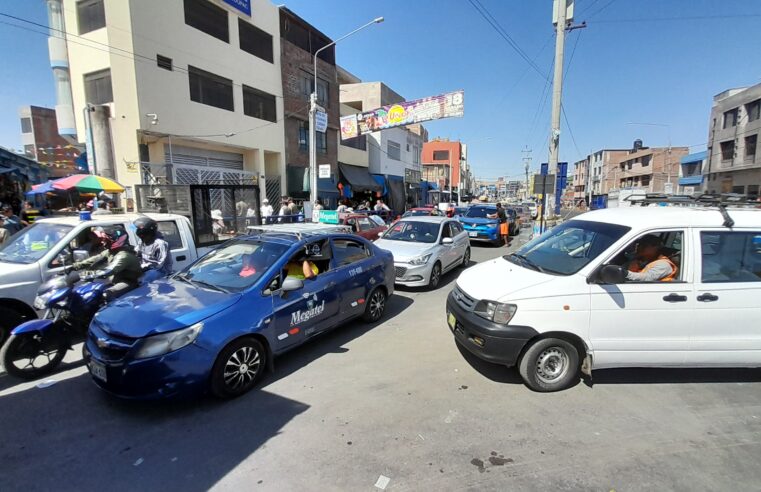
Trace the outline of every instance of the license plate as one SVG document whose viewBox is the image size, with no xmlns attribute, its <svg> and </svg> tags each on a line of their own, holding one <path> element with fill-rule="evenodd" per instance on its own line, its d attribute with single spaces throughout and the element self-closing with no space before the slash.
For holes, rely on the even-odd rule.
<svg viewBox="0 0 761 492">
<path fill-rule="evenodd" d="M 99 379 L 105 382 L 107 381 L 107 376 L 106 369 L 104 365 L 96 361 L 91 359 L 90 361 L 89 368 L 91 373 L 94 377 Z"/>
<path fill-rule="evenodd" d="M 448 313 L 447 321 L 450 328 L 450 329 L 454 331 L 456 324 L 456 320 L 455 316 L 451 313 Z"/>
<path fill-rule="evenodd" d="M 469 233 L 469 237 L 477 237 L 478 235 L 478 233 L 474 231 L 470 231 Z"/>
</svg>

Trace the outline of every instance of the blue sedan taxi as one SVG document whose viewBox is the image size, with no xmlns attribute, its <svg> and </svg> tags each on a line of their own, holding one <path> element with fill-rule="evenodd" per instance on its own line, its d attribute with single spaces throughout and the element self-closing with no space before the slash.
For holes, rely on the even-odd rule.
<svg viewBox="0 0 761 492">
<path fill-rule="evenodd" d="M 459 217 L 459 219 L 469 236 L 470 240 L 479 241 L 486 241 L 498 244 L 503 244 L 499 232 L 499 221 L 495 218 L 489 218 L 488 215 L 496 214 L 497 210 L 495 205 L 474 205 L 468 208 L 467 212 Z"/>
<path fill-rule="evenodd" d="M 361 317 L 368 322 L 379 321 L 394 287 L 394 265 L 392 255 L 359 236 L 337 233 L 271 231 L 235 239 L 225 243 L 173 277 L 141 286 L 97 313 L 90 327 L 84 350 L 87 366 L 95 383 L 109 393 L 128 398 L 154 398 L 210 390 L 214 395 L 225 398 L 241 395 L 252 388 L 271 364 L 273 357 L 304 343 L 313 337 L 352 319 Z"/>
</svg>

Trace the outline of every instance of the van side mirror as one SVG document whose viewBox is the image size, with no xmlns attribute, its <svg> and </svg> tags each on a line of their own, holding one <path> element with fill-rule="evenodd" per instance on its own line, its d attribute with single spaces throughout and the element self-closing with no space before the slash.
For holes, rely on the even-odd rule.
<svg viewBox="0 0 761 492">
<path fill-rule="evenodd" d="M 74 262 L 78 262 L 83 261 L 89 258 L 89 255 L 87 251 L 83 250 L 74 250 L 73 255 L 73 260 Z"/>
<path fill-rule="evenodd" d="M 625 282 L 627 277 L 626 271 L 623 267 L 615 265 L 605 265 L 602 269 L 599 274 L 599 278 L 602 283 L 607 284 L 621 284 Z"/>
</svg>

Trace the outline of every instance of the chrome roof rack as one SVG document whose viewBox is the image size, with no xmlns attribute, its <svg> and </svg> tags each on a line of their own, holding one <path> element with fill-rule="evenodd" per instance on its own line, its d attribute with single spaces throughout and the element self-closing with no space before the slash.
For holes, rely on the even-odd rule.
<svg viewBox="0 0 761 492">
<path fill-rule="evenodd" d="M 288 224 L 252 225 L 247 227 L 249 234 L 271 234 L 292 235 L 301 239 L 308 236 L 335 233 L 353 233 L 351 226 L 319 223 L 291 223 Z"/>
<path fill-rule="evenodd" d="M 758 202 L 756 197 L 742 194 L 727 193 L 725 194 L 710 194 L 706 193 L 691 195 L 668 195 L 660 193 L 649 193 L 642 195 L 630 195 L 623 200 L 635 205 L 646 206 L 652 204 L 663 204 L 676 205 L 717 207 L 721 206 L 744 207 L 761 207 L 761 202 Z"/>
</svg>

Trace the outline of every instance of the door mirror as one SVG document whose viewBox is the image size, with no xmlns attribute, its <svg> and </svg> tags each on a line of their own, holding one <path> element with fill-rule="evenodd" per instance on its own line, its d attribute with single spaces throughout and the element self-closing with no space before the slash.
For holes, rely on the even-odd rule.
<svg viewBox="0 0 761 492">
<path fill-rule="evenodd" d="M 449 245 L 453 243 L 453 239 L 450 237 L 446 237 L 442 239 L 441 244 L 445 245 Z"/>
<path fill-rule="evenodd" d="M 298 290 L 303 288 L 304 284 L 302 280 L 297 278 L 291 277 L 286 277 L 281 288 L 282 293 Z"/>
<path fill-rule="evenodd" d="M 379 232 L 378 235 L 379 238 L 382 237 L 385 231 L 381 232 Z"/>
<path fill-rule="evenodd" d="M 75 262 L 79 262 L 85 260 L 89 258 L 89 255 L 87 251 L 83 250 L 75 250 L 73 253 L 73 261 Z"/>
<path fill-rule="evenodd" d="M 65 252 L 61 252 L 57 257 L 55 262 L 56 266 L 65 266 L 71 264 L 72 260 L 72 256 L 71 253 Z"/>
<path fill-rule="evenodd" d="M 626 271 L 623 267 L 615 265 L 605 265 L 600 272 L 599 278 L 602 283 L 609 284 L 620 284 L 625 282 L 627 277 Z"/>
</svg>

